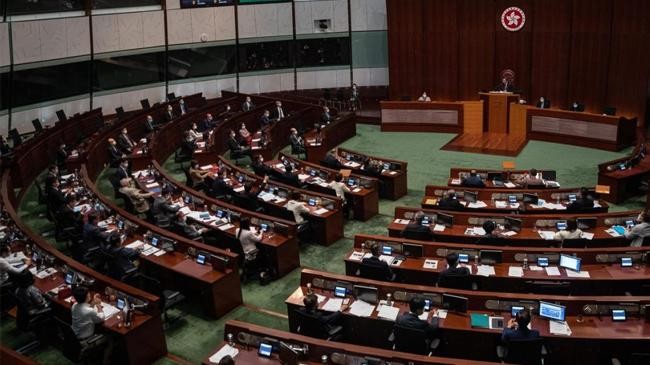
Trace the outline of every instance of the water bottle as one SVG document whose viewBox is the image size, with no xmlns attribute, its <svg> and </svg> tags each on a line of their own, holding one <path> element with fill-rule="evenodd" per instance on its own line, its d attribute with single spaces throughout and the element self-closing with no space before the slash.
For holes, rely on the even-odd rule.
<svg viewBox="0 0 650 365">
<path fill-rule="evenodd" d="M 528 270 L 529 268 L 528 262 L 528 258 L 526 256 L 523 260 L 523 268 L 524 270 Z"/>
<path fill-rule="evenodd" d="M 321 358 L 321 363 L 323 364 L 327 364 L 328 362 L 328 356 L 326 355 L 322 355 Z"/>
<path fill-rule="evenodd" d="M 386 296 L 386 305 L 388 306 L 392 306 L 392 295 L 391 293 L 387 293 Z"/>
<path fill-rule="evenodd" d="M 307 294 L 309 295 L 313 294 L 312 285 L 311 283 L 307 283 Z"/>
<path fill-rule="evenodd" d="M 479 264 L 479 257 L 480 256 L 476 255 L 474 257 L 474 262 L 477 267 Z"/>
<path fill-rule="evenodd" d="M 228 345 L 233 346 L 234 346 L 234 337 L 232 333 L 228 333 L 227 336 Z"/>
</svg>

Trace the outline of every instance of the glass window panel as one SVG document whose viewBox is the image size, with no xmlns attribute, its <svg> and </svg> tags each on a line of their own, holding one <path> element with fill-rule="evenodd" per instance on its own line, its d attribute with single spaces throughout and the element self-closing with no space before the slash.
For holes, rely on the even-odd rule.
<svg viewBox="0 0 650 365">
<path fill-rule="evenodd" d="M 236 50 L 235 45 L 227 45 L 223 46 L 204 47 L 176 50 L 172 50 L 168 52 L 168 80 L 174 80 L 214 75 L 233 74 L 236 70 Z"/>
<path fill-rule="evenodd" d="M 60 12 L 71 11 L 79 11 L 83 10 L 83 0 L 40 0 L 36 1 L 20 0 L 7 0 L 7 15 L 33 14 L 38 13 Z"/>
<path fill-rule="evenodd" d="M 350 41 L 349 37 L 340 37 L 336 38 L 304 39 L 297 40 L 296 55 L 296 67 L 312 67 L 325 66 L 346 65 L 350 65 Z"/>
<path fill-rule="evenodd" d="M 24 70 L 14 71 L 12 83 L 11 87 L 12 91 L 12 107 L 27 105 L 88 93 L 90 92 L 90 61 L 83 61 L 72 63 Z"/>
<path fill-rule="evenodd" d="M 239 71 L 243 72 L 265 70 L 287 68 L 293 67 L 292 60 L 292 49 L 291 45 L 292 41 L 285 41 L 263 42 L 258 43 L 242 44 L 239 45 Z"/>
<path fill-rule="evenodd" d="M 352 40 L 353 58 L 352 63 L 354 68 L 367 68 L 388 67 L 388 50 L 387 31 L 368 31 L 366 32 L 352 32 Z"/>
<path fill-rule="evenodd" d="M 114 8 L 131 7 L 148 6 L 157 5 L 161 5 L 161 0 L 93 0 L 93 9 L 105 9 Z"/>
<path fill-rule="evenodd" d="M 218 6 L 233 5 L 236 0 L 180 0 L 180 8 L 192 8 L 201 7 Z"/>
<path fill-rule="evenodd" d="M 257 4 L 272 3 L 285 2 L 289 2 L 292 0 L 239 0 L 239 4 L 245 5 L 248 4 Z"/>
<path fill-rule="evenodd" d="M 164 52 L 155 52 L 151 53 L 98 59 L 94 59 L 93 75 L 93 90 L 98 91 L 149 84 L 160 82 L 164 82 Z"/>
<path fill-rule="evenodd" d="M 8 109 L 9 105 L 9 73 L 7 72 L 5 73 L 0 73 L 0 110 Z"/>
</svg>

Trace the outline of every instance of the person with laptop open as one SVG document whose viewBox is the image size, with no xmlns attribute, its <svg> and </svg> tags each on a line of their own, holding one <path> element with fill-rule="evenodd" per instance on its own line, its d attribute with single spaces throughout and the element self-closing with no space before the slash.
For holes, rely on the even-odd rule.
<svg viewBox="0 0 650 365">
<path fill-rule="evenodd" d="M 625 237 L 631 241 L 630 246 L 635 247 L 641 247 L 643 243 L 645 237 L 650 237 L 650 214 L 645 210 L 641 212 L 637 218 L 638 224 L 632 227 L 626 227 L 625 233 Z"/>
<path fill-rule="evenodd" d="M 531 320 L 530 312 L 526 308 L 516 313 L 515 317 L 510 319 L 507 326 L 503 331 L 502 336 L 502 342 L 507 343 L 512 340 L 517 340 L 534 339 L 539 337 L 539 331 L 530 329 L 529 330 L 528 326 Z"/>
</svg>

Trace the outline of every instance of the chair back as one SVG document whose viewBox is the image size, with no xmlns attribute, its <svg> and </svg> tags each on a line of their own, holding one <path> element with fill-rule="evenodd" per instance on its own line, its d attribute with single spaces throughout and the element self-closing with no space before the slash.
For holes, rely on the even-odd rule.
<svg viewBox="0 0 650 365">
<path fill-rule="evenodd" d="M 398 325 L 395 325 L 393 330 L 395 350 L 398 351 L 426 355 L 430 353 L 429 344 L 429 340 L 424 330 L 422 329 L 415 329 Z"/>
<path fill-rule="evenodd" d="M 390 281 L 392 274 L 387 266 L 377 266 L 370 264 L 362 262 L 359 268 L 359 276 L 363 278 L 380 281 Z"/>
<path fill-rule="evenodd" d="M 43 127 L 40 121 L 41 120 L 37 118 L 33 120 L 32 119 L 32 124 L 36 133 L 39 133 L 43 131 Z"/>
<path fill-rule="evenodd" d="M 562 242 L 562 248 L 584 248 L 587 246 L 588 240 L 581 238 L 577 238 L 579 239 L 564 239 Z"/>
<path fill-rule="evenodd" d="M 509 341 L 507 345 L 507 354 L 505 358 L 505 362 L 526 365 L 538 365 L 542 364 L 542 352 L 543 340 L 539 338 L 534 339 L 516 340 Z"/>
<path fill-rule="evenodd" d="M 57 317 L 55 317 L 60 331 L 63 337 L 63 353 L 65 357 L 73 361 L 77 361 L 80 357 L 81 351 L 81 345 L 70 325 Z"/>
<path fill-rule="evenodd" d="M 472 284 L 470 276 L 464 275 L 445 275 L 441 276 L 438 284 L 439 287 L 450 288 L 455 289 L 470 290 L 472 289 Z"/>
<path fill-rule="evenodd" d="M 302 335 L 316 338 L 325 339 L 329 336 L 324 325 L 322 324 L 317 316 L 300 310 L 296 310 L 299 326 L 298 324 L 297 332 Z"/>
<path fill-rule="evenodd" d="M 420 232 L 416 232 L 407 230 L 402 231 L 402 236 L 407 239 L 417 240 L 430 241 L 432 240 L 432 237 L 430 233 L 425 231 Z"/>
</svg>

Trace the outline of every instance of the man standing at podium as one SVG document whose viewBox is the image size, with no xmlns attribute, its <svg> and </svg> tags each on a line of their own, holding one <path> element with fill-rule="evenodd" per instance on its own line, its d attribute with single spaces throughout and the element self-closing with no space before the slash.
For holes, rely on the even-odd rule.
<svg viewBox="0 0 650 365">
<path fill-rule="evenodd" d="M 514 85 L 508 79 L 504 77 L 502 80 L 502 83 L 501 83 L 495 87 L 495 91 L 506 92 L 514 92 Z"/>
</svg>

